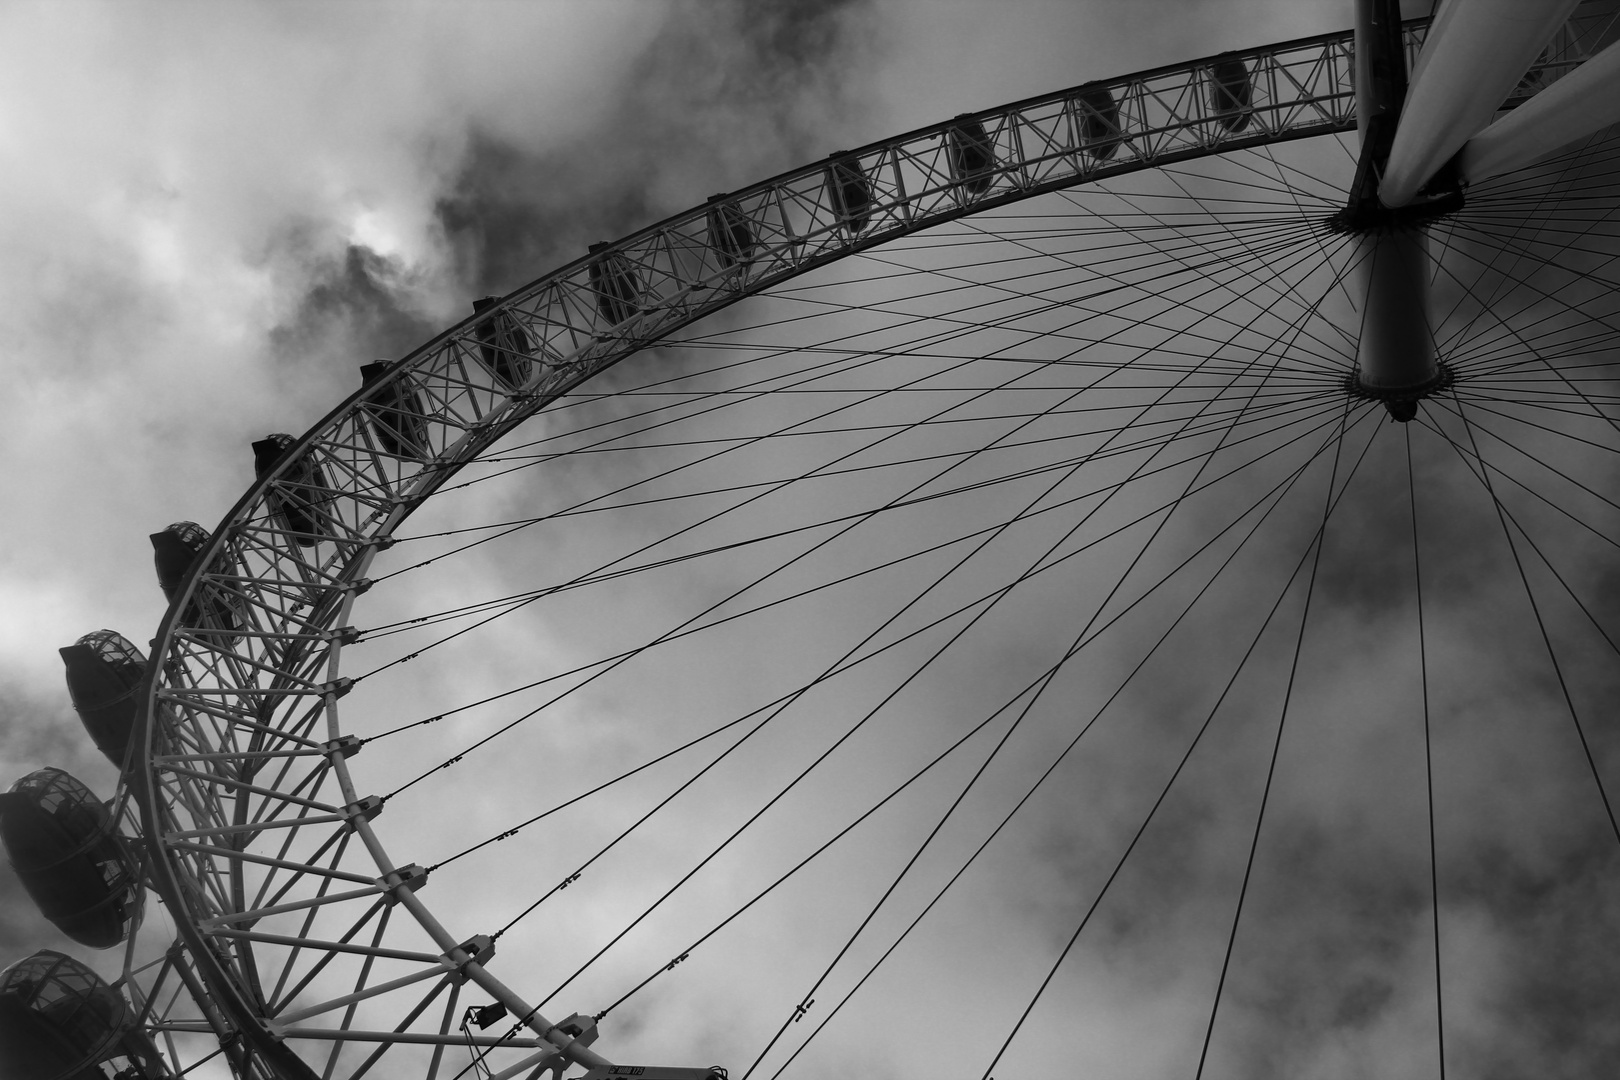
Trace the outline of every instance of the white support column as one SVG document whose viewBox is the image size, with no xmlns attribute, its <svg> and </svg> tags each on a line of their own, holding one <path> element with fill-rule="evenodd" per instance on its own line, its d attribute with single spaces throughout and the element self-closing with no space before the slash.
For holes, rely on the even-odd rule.
<svg viewBox="0 0 1620 1080">
<path fill-rule="evenodd" d="M 1476 135 L 1463 147 L 1459 170 L 1464 183 L 1473 183 L 1530 165 L 1555 151 L 1620 120 L 1620 44 L 1612 44 L 1580 65 L 1573 71 Z"/>
<path fill-rule="evenodd" d="M 1485 127 L 1532 62 L 1568 16 L 1579 0 L 1447 0 L 1432 26 L 1413 73 L 1404 108 L 1379 191 L 1380 201 L 1389 208 L 1404 206 L 1467 141 Z"/>
</svg>

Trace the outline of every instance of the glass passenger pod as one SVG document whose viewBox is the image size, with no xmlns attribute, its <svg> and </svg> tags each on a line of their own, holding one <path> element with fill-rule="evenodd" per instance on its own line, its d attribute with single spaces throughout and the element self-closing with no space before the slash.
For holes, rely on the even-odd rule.
<svg viewBox="0 0 1620 1080">
<path fill-rule="evenodd" d="M 477 324 L 476 335 L 481 360 L 507 391 L 516 390 L 526 384 L 531 376 L 533 351 L 527 331 L 514 316 L 507 312 L 499 312 Z M 473 301 L 474 314 L 481 313 L 497 305 L 499 301 L 497 297 L 484 297 Z"/>
<path fill-rule="evenodd" d="M 860 233 L 870 223 L 874 202 L 874 194 L 872 185 L 858 157 L 843 151 L 831 156 L 825 170 L 825 183 L 831 206 L 841 225 L 852 234 Z"/>
<path fill-rule="evenodd" d="M 137 709 L 136 693 L 146 669 L 146 658 L 133 644 L 117 633 L 103 629 L 85 635 L 72 645 L 59 649 L 64 665 L 70 699 L 93 743 L 116 766 L 124 768 Z"/>
<path fill-rule="evenodd" d="M 111 948 L 125 940 L 139 910 L 139 877 L 118 835 L 107 809 L 86 786 L 61 769 L 45 768 L 21 778 L 0 800 L 0 838 L 13 868 L 43 915 L 72 940 L 93 949 Z"/>
<path fill-rule="evenodd" d="M 1237 134 L 1246 129 L 1252 116 L 1252 84 L 1249 71 L 1240 57 L 1222 57 L 1213 61 L 1208 69 L 1209 87 L 1209 107 L 1219 125 L 1226 133 Z"/>
<path fill-rule="evenodd" d="M 994 179 L 994 172 L 998 164 L 991 140 L 981 121 L 965 116 L 958 116 L 946 133 L 952 179 L 960 189 L 973 196 L 981 196 L 988 191 Z"/>
<path fill-rule="evenodd" d="M 1117 152 L 1121 139 L 1118 104 L 1110 90 L 1103 85 L 1083 89 L 1073 101 L 1078 125 L 1080 145 L 1094 161 L 1103 162 L 1112 158 Z"/>
<path fill-rule="evenodd" d="M 426 415 L 415 382 L 407 374 L 391 380 L 385 379 L 395 364 L 385 360 L 361 366 L 362 389 L 376 388 L 363 403 L 378 446 L 384 453 L 401 458 L 424 460 L 430 456 L 428 443 Z"/>
<path fill-rule="evenodd" d="M 148 1037 L 135 1026 L 130 1007 L 122 995 L 87 966 L 57 951 L 42 950 L 0 971 L 0 1075 L 7 1080 L 107 1080 L 102 1065 L 109 1062 L 119 1080 L 159 1080 L 171 1076 Z"/>
<path fill-rule="evenodd" d="M 154 563 L 159 584 L 167 600 L 172 603 L 192 565 L 209 543 L 210 533 L 196 523 L 187 521 L 171 524 L 163 530 L 150 536 L 154 551 Z M 193 626 L 199 625 L 227 631 L 220 644 L 229 644 L 243 624 L 239 600 L 216 585 L 205 582 L 195 591 L 193 604 L 181 615 L 184 621 Z"/>
<path fill-rule="evenodd" d="M 707 214 L 707 230 L 709 243 L 723 267 L 745 266 L 753 262 L 756 240 L 750 222 L 739 206 L 729 200 L 726 194 L 710 196 Z"/>
<path fill-rule="evenodd" d="M 323 526 L 324 515 L 321 508 L 330 498 L 327 482 L 319 463 L 307 454 L 291 464 L 269 496 L 273 514 L 278 526 L 292 535 L 298 546 L 313 547 L 331 531 Z M 274 433 L 252 444 L 256 478 L 261 479 L 278 464 L 296 440 L 290 434 Z"/>
<path fill-rule="evenodd" d="M 590 285 L 596 297 L 597 309 L 605 322 L 615 325 L 627 321 L 640 311 L 641 283 L 634 267 L 624 253 L 610 250 L 608 243 L 596 243 L 589 246 L 589 253 L 599 256 L 589 264 L 588 272 Z"/>
</svg>

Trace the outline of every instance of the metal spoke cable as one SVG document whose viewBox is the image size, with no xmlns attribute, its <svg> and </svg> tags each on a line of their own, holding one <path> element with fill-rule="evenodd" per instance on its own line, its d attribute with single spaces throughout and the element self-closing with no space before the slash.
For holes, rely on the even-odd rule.
<svg viewBox="0 0 1620 1080">
<path fill-rule="evenodd" d="M 1313 542 L 1312 568 L 1306 587 L 1299 628 L 1295 643 L 1276 734 L 1274 739 L 1262 794 L 1221 968 L 1204 1035 L 1195 1078 L 1201 1078 L 1206 1065 L 1220 1003 L 1229 971 L 1237 933 L 1252 874 L 1256 854 L 1275 774 L 1276 765 L 1289 711 L 1312 600 L 1333 503 L 1333 489 L 1337 474 L 1343 440 L 1343 427 L 1341 421 L 1341 436 L 1337 442 L 1325 498 L 1321 525 Z M 1343 486 L 1348 489 L 1350 477 Z"/>
<path fill-rule="evenodd" d="M 1188 555 L 1139 596 L 1113 615 L 1094 633 L 1082 643 L 1082 647 L 1096 640 L 1105 632 L 1145 601 L 1161 587 L 1167 584 L 1230 531 L 1234 529 L 1250 514 L 1270 499 L 1274 506 L 1281 493 L 1287 491 L 1298 479 L 1309 465 L 1332 445 L 1331 441 L 1324 441 L 1311 453 L 1305 464 L 1300 465 L 1256 499 L 1230 522 L 1212 535 L 1194 551 Z M 961 614 L 1009 589 L 1013 585 L 1004 585 L 966 605 L 960 607 L 895 641 L 882 646 L 877 650 L 864 656 L 851 656 L 842 662 L 842 666 L 829 670 L 812 682 L 811 686 L 894 649 L 934 627 L 942 625 L 952 617 Z M 737 725 L 802 693 L 802 688 L 790 692 L 720 726 L 663 756 L 667 757 L 678 751 Z M 511 835 L 518 830 L 514 829 L 479 842 L 459 854 L 465 854 Z M 555 807 L 521 824 L 516 828 L 520 828 L 549 815 L 562 807 Z M 1055 567 L 1057 562 L 1047 566 L 1037 567 L 1029 572 L 1028 579 Z M 632 774 L 626 773 L 620 777 L 601 785 L 587 795 L 606 787 Z M 1062 557 L 1061 562 L 1080 552 L 1076 552 Z M 458 855 L 439 863 L 449 862 Z M 1364 419 L 1368 415 L 1365 411 L 1360 419 Z"/>
<path fill-rule="evenodd" d="M 1049 986 L 1138 844 L 1230 693 L 1313 551 L 1319 551 L 1325 524 L 1325 519 L 1309 539 L 1296 564 L 1193 738 L 1144 818 L 1070 936 L 983 1071 L 981 1080 L 988 1080 Z M 1314 463 L 1328 446 L 1333 446 L 1335 468 L 1345 432 L 1341 413 L 1340 432 L 1305 463 L 1306 467 Z M 1356 463 L 1358 469 L 1379 428 L 1376 423 Z M 1330 504 L 1330 512 L 1348 486 L 1349 479 Z M 1356 420 L 1358 424 L 1369 414 L 1369 410 Z M 1328 494 L 1333 497 L 1331 477 Z"/>
<path fill-rule="evenodd" d="M 1497 516 L 1538 629 L 1566 706 L 1616 842 L 1620 845 L 1620 827 L 1578 713 L 1540 609 L 1532 589 L 1507 520 L 1506 512 L 1491 483 L 1488 470 L 1482 470 L 1479 474 Z M 1474 433 L 1475 426 L 1469 419 L 1461 402 L 1454 400 L 1475 457 L 1480 457 Z"/>
<path fill-rule="evenodd" d="M 1158 519 L 1153 529 L 1076 634 L 1062 658 L 1033 692 L 1015 718 L 851 934 L 800 999 L 801 1003 L 767 1042 L 742 1076 L 747 1080 L 792 1024 L 804 1015 L 815 995 L 920 860 L 1051 685 L 1062 665 L 1079 652 L 1080 646 L 1110 603 L 1125 585 L 1221 449 L 1242 415 L 1241 411 L 1221 433 L 1220 441 L 1202 460 L 1175 500 Z M 1245 405 L 1253 405 L 1252 392 Z"/>
<path fill-rule="evenodd" d="M 741 589 L 736 591 L 711 605 L 703 611 L 690 618 L 672 630 L 661 636 L 660 640 L 677 631 L 698 621 L 710 613 L 726 603 L 728 603 L 738 595 L 752 588 L 756 585 L 779 572 L 787 566 L 792 565 L 812 552 L 840 537 L 857 527 L 864 521 L 868 519 L 867 517 L 858 517 L 848 523 L 845 528 L 832 536 L 821 541 L 806 552 L 800 554 L 781 566 L 774 569 L 762 578 L 748 584 Z M 540 710 L 536 709 L 528 713 L 493 733 L 476 742 L 469 748 L 456 755 L 451 759 L 450 764 L 458 761 L 468 752 L 473 749 L 486 745 L 489 741 L 515 726 L 519 723 L 533 715 Z M 958 467 L 962 463 L 953 463 L 940 472 L 912 488 L 912 489 L 900 498 L 904 498 L 925 487 L 936 479 L 948 472 Z M 442 764 L 419 775 L 388 796 L 391 797 L 420 781 L 435 772 L 446 766 Z M 586 683 L 593 681 L 611 671 L 625 661 L 618 661 L 592 674 L 586 681 Z M 451 635 L 444 640 L 469 632 L 477 626 L 466 628 Z M 1033 423 L 1033 419 L 1007 433 L 1004 437 L 1008 437 L 1020 430 L 1029 423 Z M 546 703 L 539 708 L 544 708 L 558 700 L 563 695 L 559 695 L 559 698 L 555 698 L 550 702 Z M 1144 405 L 1142 411 L 1144 415 L 1151 409 L 1151 405 Z M 580 687 L 576 686 L 564 692 L 564 695 L 571 693 Z M 1072 467 L 1079 469 L 1079 462 Z M 1010 523 L 1003 523 L 1004 527 L 1010 524 Z M 991 536 L 998 535 L 993 532 Z M 500 616 L 493 616 L 490 618 L 495 618 Z M 621 559 L 615 561 L 623 561 L 622 557 Z M 954 408 L 957 406 L 952 406 L 949 408 Z M 760 496 L 755 496 L 752 498 L 757 498 Z M 656 645 L 658 641 L 652 643 Z M 489 622 L 486 618 L 485 623 Z"/>
<path fill-rule="evenodd" d="M 1012 807 L 911 921 L 823 1018 L 811 1032 L 772 1074 L 771 1080 L 775 1080 L 857 993 L 866 982 L 891 956 L 973 864 L 1023 807 L 1047 781 L 1111 705 L 1125 690 L 1219 577 L 1232 563 L 1307 470 L 1309 466 L 1332 443 L 1323 443 L 1310 458 L 1291 474 L 1286 486 L 1272 490 L 1260 501 L 1246 511 L 1247 516 L 1270 498 L 1271 503 L 1227 555 L 1220 565 L 1137 663 L 1034 782 L 1028 787 Z M 1213 718 L 1214 708 L 1162 790 L 1136 834 L 1138 840 L 1153 818 L 1197 743 Z M 1111 881 L 1135 847 L 1134 839 L 1117 862 Z M 1258 630 L 1250 646 L 1251 651 L 1269 623 L 1269 618 Z M 1295 568 L 1296 576 L 1310 550 L 1308 546 Z M 1232 682 L 1246 662 L 1246 657 L 1234 672 Z M 1281 594 L 1272 609 L 1273 615 L 1282 598 Z M 1356 422 L 1361 423 L 1369 415 L 1365 413 Z M 1284 587 L 1284 595 L 1293 578 L 1291 577 Z M 1367 450 L 1364 445 L 1362 458 Z"/>
<path fill-rule="evenodd" d="M 516 604 L 591 584 L 724 552 L 746 545 L 817 529 L 849 517 L 864 516 L 917 505 L 922 501 L 980 490 L 990 486 L 1020 481 L 1053 470 L 1067 468 L 1075 459 L 1070 457 L 957 487 L 912 498 L 900 503 L 831 519 L 667 558 L 606 571 L 592 571 L 558 584 L 445 609 L 403 620 L 369 626 L 360 640 L 370 640 L 505 605 Z M 936 462 L 979 454 L 988 457 L 992 452 L 1075 440 L 1075 435 L 1066 434 L 1038 439 L 1017 440 L 978 449 L 966 449 L 828 471 L 798 478 L 802 480 L 835 478 L 880 469 Z M 547 519 L 630 509 L 693 498 L 779 486 L 786 481 L 770 480 L 549 515 Z M 1293 394 L 1289 399 L 1271 403 L 1272 414 L 1242 421 L 1243 425 L 1280 418 L 1307 419 L 1321 410 L 1325 393 L 1320 390 L 1311 394 Z M 1086 455 L 1087 460 L 1094 461 L 1133 454 L 1173 442 L 1180 433 L 1125 444 L 1109 451 Z M 1093 428 L 1084 433 L 1088 437 L 1127 430 L 1123 428 Z M 1185 433 L 1193 437 L 1214 429 L 1213 424 Z M 1173 417 L 1137 426 L 1144 427 L 1176 421 Z M 1045 414 L 1022 414 L 1037 418 L 1058 413 Z"/>
<path fill-rule="evenodd" d="M 560 992 L 648 916 L 766 813 L 860 730 L 882 709 L 896 697 L 959 640 L 1021 582 L 1027 579 L 1034 572 L 1104 504 L 1100 504 L 1085 515 L 1055 544 L 1015 581 L 1011 583 L 963 626 L 956 631 L 919 666 L 909 674 L 874 707 L 866 713 L 830 746 L 819 755 L 717 846 L 679 879 L 560 984 L 552 993 L 542 1000 L 541 1005 Z M 924 594 L 953 574 L 958 568 L 1011 525 L 1010 521 L 1005 523 L 994 532 L 980 546 L 957 562 L 925 590 Z M 1066 478 L 1060 478 L 1027 505 L 1025 510 L 1032 510 Z M 880 631 L 881 626 L 842 658 L 840 662 L 852 656 Z M 541 901 L 537 901 L 503 928 L 501 933 L 536 908 Z M 1144 406 L 1144 413 L 1149 410 L 1150 406 Z"/>
<path fill-rule="evenodd" d="M 950 618 L 965 612 L 995 596 L 1002 589 L 998 588 L 954 609 L 946 614 L 896 642 L 889 643 L 877 651 L 851 663 L 860 663 L 873 658 L 934 627 L 941 624 Z M 1288 449 L 1293 445 L 1335 423 L 1339 405 L 1335 401 L 1331 406 L 1335 419 L 1328 420 L 1292 437 L 1288 442 L 1265 452 L 1256 462 L 1250 462 L 1236 467 L 1212 481 L 1201 490 L 1211 489 L 1220 482 L 1265 458 Z M 510 690 L 500 693 L 462 707 L 464 709 L 509 696 L 514 693 L 565 677 L 582 672 L 600 664 L 611 662 L 634 654 L 648 646 L 638 646 L 636 649 L 588 663 L 577 668 Z M 1050 566 L 1042 568 L 1042 572 L 1048 569 L 1052 569 L 1071 558 L 1078 557 L 1091 548 L 1127 531 L 1164 508 L 1159 506 L 1145 512 L 1112 529 L 1072 552 L 1066 554 L 1059 560 Z M 1065 506 L 1080 502 L 1097 494 L 1112 490 L 1121 485 L 1108 485 L 1108 486 L 1053 506 L 1044 507 L 1027 515 L 1043 514 L 1059 510 Z M 432 723 L 452 713 L 447 712 L 422 720 L 410 722 L 367 739 L 369 741 L 412 728 Z M 727 616 L 714 622 L 682 631 L 680 636 L 696 633 L 734 619 L 744 617 L 770 605 L 768 605 Z M 886 568 L 913 556 L 906 555 L 871 569 L 856 572 L 829 584 L 839 584 L 875 570 Z M 992 530 L 993 526 L 938 545 L 932 550 L 940 549 Z M 823 586 L 817 586 L 803 593 L 784 598 L 784 600 L 796 599 L 800 595 L 805 595 Z M 840 674 L 849 668 L 845 667 L 830 674 Z M 777 703 L 772 701 L 766 707 Z"/>
<path fill-rule="evenodd" d="M 1421 570 L 1421 554 L 1414 468 L 1412 459 L 1410 425 L 1404 431 L 1414 571 L 1414 604 L 1417 623 L 1425 757 L 1425 787 L 1430 870 L 1431 904 L 1431 924 L 1434 946 L 1435 995 L 1437 1055 L 1441 1080 L 1445 1079 L 1446 1065 L 1444 1034 L 1443 981 L 1442 977 L 1437 854 L 1434 801 L 1434 784 L 1429 687 Z"/>
</svg>

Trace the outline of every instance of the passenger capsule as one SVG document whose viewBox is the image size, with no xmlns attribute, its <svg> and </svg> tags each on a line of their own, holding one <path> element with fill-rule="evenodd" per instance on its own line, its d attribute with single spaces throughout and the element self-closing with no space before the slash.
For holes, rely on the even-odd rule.
<svg viewBox="0 0 1620 1080">
<path fill-rule="evenodd" d="M 159 584 L 167 600 L 172 603 L 193 563 L 207 546 L 210 539 L 210 532 L 193 522 L 177 522 L 150 536 L 154 551 L 154 562 Z M 238 610 L 238 601 L 215 586 L 206 583 L 197 590 L 195 603 L 181 617 L 190 623 L 202 622 L 227 631 L 238 630 L 242 623 Z"/>
<path fill-rule="evenodd" d="M 42 950 L 0 971 L 0 1075 L 7 1080 L 105 1080 L 102 1063 L 124 1061 L 127 1067 L 118 1071 L 115 1078 L 168 1077 L 150 1038 L 137 1027 L 126 999 L 86 965 L 54 950 Z"/>
<path fill-rule="evenodd" d="M 947 131 L 950 165 L 953 178 L 962 189 L 975 196 L 984 194 L 992 184 L 997 163 L 992 143 L 981 121 L 959 115 Z"/>
<path fill-rule="evenodd" d="M 507 390 L 515 390 L 528 382 L 532 370 L 532 349 L 527 332 L 515 317 L 506 312 L 500 312 L 479 323 L 476 332 L 482 362 Z M 496 297 L 486 297 L 472 301 L 475 314 L 483 312 L 499 303 Z"/>
<path fill-rule="evenodd" d="M 115 946 L 126 938 L 138 908 L 138 875 L 114 829 L 108 810 L 89 789 L 63 770 L 48 767 L 21 778 L 0 799 L 0 838 L 13 868 L 44 916 L 69 937 L 83 945 L 99 949 Z"/>
<path fill-rule="evenodd" d="M 615 325 L 626 321 L 640 311 L 641 285 L 635 269 L 623 253 L 610 250 L 607 243 L 591 244 L 588 252 L 599 255 L 589 266 L 589 281 L 597 299 L 598 310 L 604 320 Z"/>
<path fill-rule="evenodd" d="M 65 666 L 68 693 L 81 721 L 96 747 L 117 767 L 124 767 L 137 710 L 136 694 L 146 669 L 146 658 L 132 643 L 113 631 L 99 630 L 82 636 L 75 644 L 58 649 Z"/>
<path fill-rule="evenodd" d="M 1077 113 L 1079 120 L 1081 145 L 1093 159 L 1100 162 L 1111 159 L 1118 150 L 1120 130 L 1118 105 L 1108 87 L 1098 86 L 1083 89 L 1077 97 Z"/>
<path fill-rule="evenodd" d="M 1214 61 L 1209 68 L 1210 87 L 1209 91 L 1210 107 L 1220 125 L 1226 132 L 1235 134 L 1244 130 L 1250 122 L 1252 101 L 1252 85 L 1249 72 L 1241 57 L 1224 57 Z"/>
<path fill-rule="evenodd" d="M 825 170 L 825 182 L 831 205 L 841 224 L 852 233 L 858 233 L 869 224 L 874 202 L 873 188 L 857 156 L 841 152 L 832 156 Z"/>
<path fill-rule="evenodd" d="M 756 243 L 752 228 L 747 217 L 735 203 L 726 201 L 729 196 L 722 194 L 710 197 L 707 213 L 708 240 L 722 266 L 746 265 L 752 262 Z"/>
<path fill-rule="evenodd" d="M 368 388 L 381 383 L 364 403 L 378 444 L 385 453 L 398 457 L 422 460 L 429 456 L 426 418 L 415 382 L 407 375 L 385 382 L 384 377 L 396 366 L 387 360 L 361 366 L 362 388 Z"/>
<path fill-rule="evenodd" d="M 268 498 L 278 525 L 291 534 L 300 547 L 313 547 L 330 531 L 324 526 L 324 515 L 321 508 L 330 501 L 330 491 L 319 463 L 308 453 L 290 466 Z M 274 433 L 252 444 L 256 477 L 261 479 L 273 469 L 296 441 L 286 433 Z"/>
</svg>

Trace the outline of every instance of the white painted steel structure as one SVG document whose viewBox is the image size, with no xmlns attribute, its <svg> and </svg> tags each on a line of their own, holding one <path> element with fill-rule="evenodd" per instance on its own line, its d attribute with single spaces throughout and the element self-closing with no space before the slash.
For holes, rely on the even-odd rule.
<svg viewBox="0 0 1620 1080">
<path fill-rule="evenodd" d="M 1345 32 L 1130 75 L 959 118 L 820 161 L 648 227 L 526 286 L 409 355 L 306 432 L 222 520 L 160 627 L 146 684 L 139 766 L 130 778 L 152 884 L 181 924 L 181 943 L 158 962 L 131 969 L 127 985 L 149 1028 L 182 1070 L 198 1057 L 194 1035 L 219 1040 L 239 1077 L 316 1077 L 330 1047 L 346 1048 L 342 1076 L 363 1074 L 397 1045 L 435 1046 L 430 1076 L 440 1076 L 444 1048 L 469 1045 L 511 1050 L 498 1076 L 530 1075 L 551 1064 L 606 1065 L 581 1026 L 543 1015 L 500 965 L 484 928 L 461 926 L 432 906 L 431 878 L 381 842 L 371 823 L 388 805 L 355 784 L 347 760 L 363 748 L 343 724 L 344 646 L 375 555 L 422 502 L 528 416 L 683 326 L 822 265 L 962 217 L 1052 192 L 1243 149 L 1355 130 L 1351 37 Z M 501 1002 L 526 1031 L 465 1037 L 451 1023 L 466 984 Z M 1393 275 L 1372 275 L 1370 306 L 1409 304 L 1409 276 L 1429 265 L 1419 246 Z M 396 1031 L 362 1030 L 351 1025 L 358 1003 L 398 1002 Z M 313 965 L 350 981 L 353 992 L 312 1002 L 302 997 Z M 320 524 L 317 537 L 288 529 L 288 501 L 307 507 Z M 1413 191 L 1427 178 L 1427 157 L 1401 169 Z M 1415 54 L 1424 26 L 1406 28 L 1406 47 Z M 964 139 L 990 159 L 963 157 Z M 1104 89 L 1118 113 L 1098 108 Z M 375 980 L 374 966 L 402 973 Z M 325 486 L 309 484 L 314 463 Z"/>
</svg>

